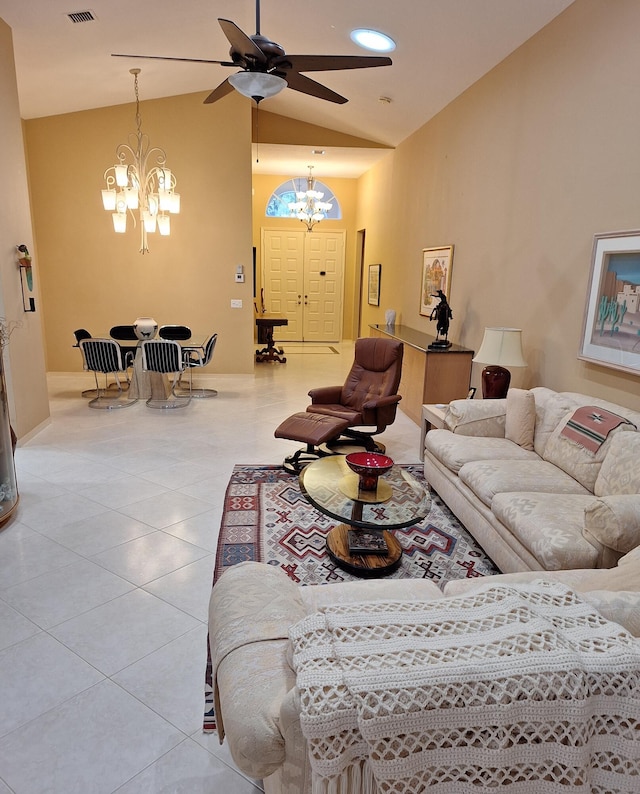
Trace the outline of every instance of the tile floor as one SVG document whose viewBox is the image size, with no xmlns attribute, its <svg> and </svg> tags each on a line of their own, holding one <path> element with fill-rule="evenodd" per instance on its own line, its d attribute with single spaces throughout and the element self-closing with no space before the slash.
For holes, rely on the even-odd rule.
<svg viewBox="0 0 640 794">
<path fill-rule="evenodd" d="M 308 388 L 342 382 L 352 362 L 353 344 L 345 343 L 334 347 L 287 345 L 287 365 L 256 364 L 255 376 L 209 376 L 199 381 L 220 391 L 216 399 L 194 400 L 185 410 L 157 412 L 140 403 L 118 411 L 90 410 L 79 391 L 92 385 L 91 374 L 53 375 L 49 378 L 51 423 L 15 453 L 21 500 L 16 515 L 0 529 L 0 794 L 143 794 L 258 793 L 262 786 L 238 772 L 225 745 L 201 731 L 208 605 L 223 495 L 234 464 L 276 464 L 300 445 L 273 438 L 273 429 L 289 414 L 306 408 Z M 384 435 L 387 451 L 397 462 L 418 462 L 419 428 L 400 411 L 396 422 Z"/>
</svg>

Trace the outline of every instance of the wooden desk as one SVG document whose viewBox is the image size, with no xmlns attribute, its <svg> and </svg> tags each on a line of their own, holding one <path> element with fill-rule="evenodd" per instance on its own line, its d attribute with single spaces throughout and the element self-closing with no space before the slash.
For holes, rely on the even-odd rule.
<svg viewBox="0 0 640 794">
<path fill-rule="evenodd" d="M 273 338 L 273 329 L 277 326 L 288 326 L 288 319 L 281 315 L 266 313 L 256 314 L 256 326 L 264 331 L 267 344 L 265 348 L 256 350 L 255 362 L 262 362 L 267 361 L 285 363 L 284 350 L 276 348 Z"/>
<path fill-rule="evenodd" d="M 445 349 L 429 350 L 428 346 L 436 338 L 402 325 L 388 326 L 370 325 L 370 336 L 394 338 L 404 343 L 403 364 L 399 392 L 403 397 L 398 407 L 419 426 L 422 420 L 422 408 L 423 404 L 448 403 L 455 399 L 465 399 L 468 395 L 470 386 L 473 351 L 455 344 Z"/>
</svg>

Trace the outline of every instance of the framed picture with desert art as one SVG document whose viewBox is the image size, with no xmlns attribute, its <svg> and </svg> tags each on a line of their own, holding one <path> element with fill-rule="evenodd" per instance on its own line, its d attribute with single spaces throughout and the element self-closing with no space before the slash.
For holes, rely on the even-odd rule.
<svg viewBox="0 0 640 794">
<path fill-rule="evenodd" d="M 453 245 L 423 249 L 422 276 L 420 298 L 420 315 L 429 317 L 439 302 L 437 292 L 440 288 L 449 299 L 450 294 L 453 253 Z"/>
<path fill-rule="evenodd" d="M 380 290 L 381 268 L 381 264 L 375 264 L 373 265 L 369 265 L 368 272 L 368 305 L 380 306 Z"/>
<path fill-rule="evenodd" d="M 610 233 L 596 234 L 594 239 L 590 278 L 583 324 L 582 342 L 578 355 L 580 359 L 640 375 L 640 230 Z"/>
</svg>

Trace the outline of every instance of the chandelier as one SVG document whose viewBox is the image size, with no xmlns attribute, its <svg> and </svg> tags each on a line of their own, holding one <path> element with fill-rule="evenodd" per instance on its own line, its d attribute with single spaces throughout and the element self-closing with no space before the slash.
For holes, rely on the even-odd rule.
<svg viewBox="0 0 640 794">
<path fill-rule="evenodd" d="M 163 149 L 155 147 L 151 148 L 148 136 L 142 133 L 138 85 L 138 76 L 141 70 L 136 68 L 129 70 L 134 77 L 137 133 L 129 133 L 128 142 L 119 144 L 116 149 L 117 163 L 105 171 L 106 189 L 101 190 L 104 209 L 111 212 L 115 232 L 122 233 L 126 231 L 128 211 L 136 225 L 136 211 L 141 231 L 141 241 L 140 254 L 148 253 L 147 234 L 157 231 L 163 236 L 170 235 L 170 215 L 180 212 L 180 194 L 175 192 L 176 178 L 166 166 L 166 155 Z"/>
<path fill-rule="evenodd" d="M 307 227 L 307 231 L 311 231 L 314 225 L 325 218 L 327 212 L 331 210 L 333 205 L 329 203 L 321 201 L 325 193 L 315 190 L 315 181 L 312 175 L 313 166 L 308 166 L 309 170 L 309 174 L 306 178 L 307 186 L 307 191 L 297 191 L 296 194 L 297 201 L 289 203 L 288 207 L 292 216 L 301 220 Z"/>
</svg>

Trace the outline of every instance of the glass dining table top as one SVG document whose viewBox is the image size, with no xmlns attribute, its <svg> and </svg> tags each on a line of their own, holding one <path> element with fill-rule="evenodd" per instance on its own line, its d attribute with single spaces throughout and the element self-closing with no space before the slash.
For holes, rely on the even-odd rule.
<svg viewBox="0 0 640 794">
<path fill-rule="evenodd" d="M 385 501 L 370 502 L 352 498 L 344 492 L 352 490 L 346 485 L 349 479 L 357 476 L 349 468 L 343 455 L 335 455 L 321 458 L 307 465 L 298 476 L 302 492 L 313 506 L 325 515 L 355 527 L 385 529 L 408 527 L 424 519 L 431 510 L 431 499 L 428 486 L 420 482 L 403 467 L 396 465 L 381 477 L 391 488 L 391 497 Z"/>
</svg>

